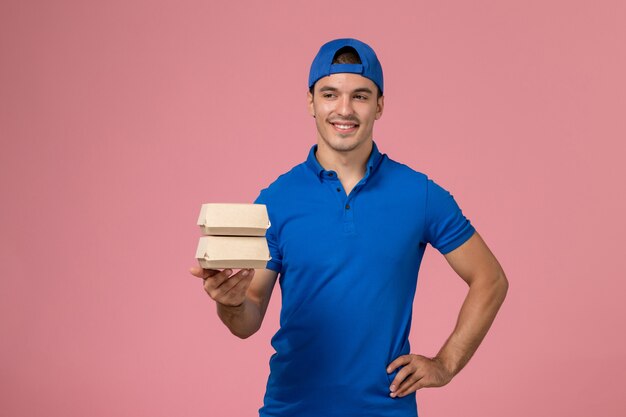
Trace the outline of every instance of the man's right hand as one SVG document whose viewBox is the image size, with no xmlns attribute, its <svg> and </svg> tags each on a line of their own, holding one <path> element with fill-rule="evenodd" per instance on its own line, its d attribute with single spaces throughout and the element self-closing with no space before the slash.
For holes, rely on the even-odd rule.
<svg viewBox="0 0 626 417">
<path fill-rule="evenodd" d="M 237 307 L 242 305 L 246 298 L 246 294 L 254 275 L 255 269 L 242 269 L 234 275 L 232 269 L 226 269 L 221 271 L 212 269 L 203 269 L 199 267 L 192 267 L 189 272 L 195 276 L 204 280 L 204 288 L 211 298 L 221 305 L 229 307 Z"/>
</svg>

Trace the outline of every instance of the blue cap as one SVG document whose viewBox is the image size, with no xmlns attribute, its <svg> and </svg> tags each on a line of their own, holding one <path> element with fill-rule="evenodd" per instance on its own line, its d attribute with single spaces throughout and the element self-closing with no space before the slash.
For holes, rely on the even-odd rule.
<svg viewBox="0 0 626 417">
<path fill-rule="evenodd" d="M 383 89 L 383 75 L 381 65 L 373 49 L 368 45 L 356 39 L 345 38 L 333 40 L 323 45 L 314 59 L 311 66 L 309 77 L 309 89 L 320 79 L 326 76 L 337 73 L 352 73 L 359 74 L 373 81 L 377 85 L 382 95 Z M 357 53 L 362 63 L 360 64 L 333 64 L 332 62 L 338 50 L 345 47 L 352 47 Z"/>
</svg>

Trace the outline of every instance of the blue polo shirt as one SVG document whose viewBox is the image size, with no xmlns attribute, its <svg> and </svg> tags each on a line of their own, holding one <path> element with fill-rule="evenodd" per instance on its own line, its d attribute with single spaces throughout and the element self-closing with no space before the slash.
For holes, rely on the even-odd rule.
<svg viewBox="0 0 626 417">
<path fill-rule="evenodd" d="M 335 171 L 324 170 L 315 157 L 317 145 L 312 147 L 306 161 L 281 176 L 260 193 L 255 202 L 267 205 L 271 226 L 266 235 L 272 258 L 266 267 L 278 272 L 282 296 L 280 327 L 271 342 L 275 351 L 270 360 L 270 372 L 263 406 L 259 411 L 262 417 L 319 417 L 340 416 L 417 417 L 415 394 L 391 399 L 389 387 L 397 372 L 387 375 L 386 366 L 399 356 L 410 353 L 409 337 L 413 301 L 420 264 L 428 243 L 444 255 L 464 243 L 474 232 L 474 228 L 462 213 L 451 194 L 424 175 L 381 154 L 374 142 L 364 177 L 347 196 Z"/>
</svg>

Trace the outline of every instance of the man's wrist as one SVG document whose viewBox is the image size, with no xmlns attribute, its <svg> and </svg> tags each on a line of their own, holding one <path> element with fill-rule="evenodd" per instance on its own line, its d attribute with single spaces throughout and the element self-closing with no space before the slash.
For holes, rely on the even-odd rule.
<svg viewBox="0 0 626 417">
<path fill-rule="evenodd" d="M 441 367 L 449 374 L 450 378 L 454 377 L 458 372 L 457 368 L 452 362 L 454 361 L 447 360 L 445 357 L 438 355 L 434 357 L 433 356 L 432 360 L 440 364 Z"/>
<path fill-rule="evenodd" d="M 245 299 L 241 304 L 235 305 L 229 305 L 221 303 L 217 301 L 216 302 L 216 303 L 220 309 L 226 310 L 234 312 L 237 312 L 244 309 Z"/>
</svg>

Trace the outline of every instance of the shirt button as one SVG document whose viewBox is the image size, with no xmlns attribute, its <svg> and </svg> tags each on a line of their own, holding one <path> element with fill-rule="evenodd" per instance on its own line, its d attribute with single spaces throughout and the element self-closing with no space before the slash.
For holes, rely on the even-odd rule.
<svg viewBox="0 0 626 417">
<path fill-rule="evenodd" d="M 340 192 L 341 191 L 339 187 L 335 190 L 338 192 Z"/>
<path fill-rule="evenodd" d="M 346 204 L 345 208 L 348 209 L 350 209 L 350 205 L 348 204 Z"/>
<path fill-rule="evenodd" d="M 331 171 L 329 174 L 328 172 L 328 176 L 331 177 L 334 175 Z"/>
</svg>

